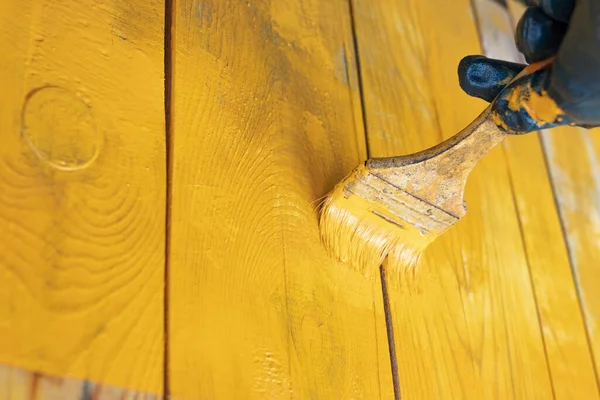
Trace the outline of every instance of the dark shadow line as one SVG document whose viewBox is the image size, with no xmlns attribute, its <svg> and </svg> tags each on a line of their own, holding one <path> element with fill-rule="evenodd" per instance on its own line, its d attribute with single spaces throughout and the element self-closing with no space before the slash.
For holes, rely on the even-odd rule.
<svg viewBox="0 0 600 400">
<path fill-rule="evenodd" d="M 394 393 L 395 400 L 401 400 L 399 378 L 397 360 L 395 346 L 394 331 L 393 327 L 392 316 L 387 287 L 384 267 L 381 264 L 380 269 L 380 276 L 382 288 L 383 302 L 389 351 L 392 374 Z"/>
<path fill-rule="evenodd" d="M 552 398 L 556 399 L 554 383 L 552 374 L 545 336 L 543 330 L 542 318 L 540 314 L 538 300 L 533 277 L 530 257 L 525 240 L 525 234 L 522 220 L 519 209 L 515 191 L 513 175 L 508 159 L 506 146 L 502 146 L 502 150 L 506 166 L 507 164 L 507 173 L 511 190 L 511 194 L 513 205 L 517 218 L 522 245 L 526 260 L 528 271 L 530 287 L 531 289 L 534 301 L 539 330 L 542 341 L 547 370 L 550 382 L 552 394 Z"/>
<path fill-rule="evenodd" d="M 349 6 L 350 18 L 355 60 L 358 84 L 359 96 L 361 103 L 361 107 L 363 126 L 365 137 L 365 145 L 368 159 L 371 156 L 369 146 L 369 139 L 365 98 L 364 95 L 363 80 L 359 49 L 355 19 L 355 14 L 353 4 L 353 0 L 348 0 Z"/>
<path fill-rule="evenodd" d="M 174 18 L 173 14 L 174 10 L 173 0 L 165 0 L 164 17 L 164 100 L 165 122 L 166 178 L 165 243 L 165 251 L 164 258 L 165 262 L 164 275 L 163 322 L 164 323 L 163 330 L 164 346 L 163 357 L 163 399 L 169 399 L 170 395 L 169 364 L 169 357 L 170 353 L 169 348 L 169 289 L 170 283 L 169 278 L 169 274 L 171 242 L 171 214 L 172 192 L 173 156 L 172 135 L 172 101 L 173 89 L 172 85 L 173 61 L 173 54 L 174 48 L 172 32 L 174 24 Z"/>
</svg>

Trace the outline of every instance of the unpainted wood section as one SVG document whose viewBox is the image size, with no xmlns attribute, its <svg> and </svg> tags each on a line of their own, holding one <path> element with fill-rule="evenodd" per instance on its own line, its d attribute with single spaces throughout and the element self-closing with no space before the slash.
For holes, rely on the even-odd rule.
<svg viewBox="0 0 600 400">
<path fill-rule="evenodd" d="M 541 133 L 540 137 L 550 175 L 555 198 L 562 224 L 563 233 L 568 246 L 571 266 L 587 331 L 587 335 L 597 379 L 600 359 L 600 333 L 596 321 L 600 313 L 600 296 L 595 289 L 600 282 L 598 271 L 600 264 L 600 174 L 598 154 L 600 154 L 600 129 L 589 130 L 573 127 L 558 127 Z M 511 0 L 508 4 L 514 27 L 526 8 L 521 3 Z"/>
<path fill-rule="evenodd" d="M 0 362 L 60 376 L 72 376 L 157 393 L 162 391 L 165 206 L 165 141 L 163 95 L 163 2 L 135 0 L 126 2 L 85 0 L 74 2 L 41 1 L 27 2 L 9 0 L 0 2 L 0 83 L 3 99 L 0 103 L 0 249 Z"/>
<path fill-rule="evenodd" d="M 0 365 L 0 400 L 123 400 L 127 399 L 144 400 L 160 400 L 158 395 L 132 391 L 112 386 L 97 384 L 89 381 L 45 375 L 31 372 L 18 368 Z"/>
<path fill-rule="evenodd" d="M 600 177 L 599 163 L 600 157 L 600 130 L 586 130 L 579 128 L 560 127 L 542 133 L 542 139 L 567 242 L 576 284 L 578 289 L 585 322 L 597 371 L 600 358 L 600 330 L 598 326 L 600 315 L 600 295 L 596 289 L 600 283 L 599 270 L 600 266 Z"/>
<path fill-rule="evenodd" d="M 348 3 L 344 1 L 303 0 L 236 2 L 179 0 L 174 3 L 173 139 L 172 228 L 169 276 L 169 378 L 172 395 L 190 399 L 277 398 L 393 398 L 379 283 L 368 281 L 344 265 L 330 260 L 319 240 L 317 207 L 324 195 L 366 156 Z"/>
<path fill-rule="evenodd" d="M 421 263 L 414 271 L 402 270 L 402 266 L 388 265 L 388 270 L 399 270 L 390 291 L 402 397 L 410 399 L 456 398 L 481 399 L 552 398 L 552 391 L 527 263 L 512 195 L 507 165 L 502 149 L 498 147 L 485 157 L 472 173 L 466 188 L 467 215 L 454 227 L 433 243 L 425 253 Z M 447 1 L 384 0 L 376 1 L 354 0 L 354 6 L 362 71 L 369 146 L 372 157 L 401 155 L 420 151 L 456 133 L 470 123 L 486 106 L 483 102 L 469 97 L 460 90 L 455 69 L 464 55 L 481 53 L 469 0 Z"/>
<path fill-rule="evenodd" d="M 555 397 L 559 399 L 598 398 L 598 388 L 584 324 L 561 227 L 538 133 L 509 137 L 503 144 L 509 168 L 515 202 L 518 210 L 537 306 Z M 517 49 L 514 40 L 514 30 L 518 21 L 520 4 L 514 2 L 510 5 L 513 13 L 512 18 L 506 8 L 491 0 L 475 0 L 475 6 L 484 54 L 492 58 L 524 63 L 524 59 Z"/>
</svg>

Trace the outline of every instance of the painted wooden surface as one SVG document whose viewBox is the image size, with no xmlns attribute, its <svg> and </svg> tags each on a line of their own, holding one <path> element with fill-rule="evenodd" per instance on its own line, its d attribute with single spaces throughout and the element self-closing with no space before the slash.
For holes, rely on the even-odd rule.
<svg viewBox="0 0 600 400">
<path fill-rule="evenodd" d="M 400 276 L 399 287 L 390 290 L 401 395 L 405 398 L 427 399 L 432 398 L 551 398 L 553 393 L 527 260 L 514 201 L 506 157 L 499 148 L 494 150 L 476 167 L 467 184 L 466 199 L 469 211 L 464 219 L 429 248 L 420 267 L 414 274 L 406 273 Z M 459 131 L 481 112 L 486 105 L 460 92 L 455 68 L 464 55 L 481 53 L 470 1 L 428 3 L 410 0 L 370 2 L 355 0 L 356 31 L 363 79 L 370 156 L 392 156 L 422 150 Z M 400 266 L 387 266 L 391 272 Z"/>
<path fill-rule="evenodd" d="M 117 400 L 159 400 L 162 396 L 129 390 L 82 380 L 44 375 L 27 371 L 22 369 L 0 365 L 0 400 Z"/>
<path fill-rule="evenodd" d="M 366 156 L 358 93 L 348 1 L 297 0 L 238 2 L 179 0 L 174 4 L 172 136 L 173 159 L 171 245 L 169 268 L 169 386 L 173 395 L 194 399 L 269 398 L 391 398 L 392 385 L 381 304 L 380 286 L 328 258 L 320 243 L 316 206 L 329 189 Z"/>
<path fill-rule="evenodd" d="M 510 138 L 504 144 L 505 153 L 508 164 L 514 198 L 517 208 L 534 290 L 537 306 L 555 398 L 564 399 L 584 398 L 590 399 L 599 397 L 595 370 L 571 268 L 565 242 L 542 147 L 541 140 L 545 140 L 555 131 L 546 131 L 540 137 L 539 133 Z M 484 52 L 489 57 L 524 63 L 523 57 L 516 49 L 513 33 L 524 6 L 512 1 L 508 9 L 488 0 L 477 0 L 474 5 Z M 571 160 L 576 152 L 566 146 L 559 150 Z M 555 134 L 560 138 L 569 138 L 573 135 L 563 129 Z M 594 204 L 584 204 L 586 210 L 594 210 Z"/>
<path fill-rule="evenodd" d="M 459 91 L 455 66 L 464 55 L 484 52 L 504 58 L 514 55 L 506 13 L 491 0 L 422 2 L 415 0 L 264 0 L 258 1 L 174 0 L 171 27 L 164 27 L 164 1 L 15 2 L 0 1 L 0 86 L 7 101 L 0 102 L 0 299 L 0 361 L 38 372 L 0 366 L 0 400 L 155 398 L 166 386 L 174 399 L 285 398 L 394 398 L 390 363 L 395 362 L 403 399 L 598 398 L 595 368 L 600 338 L 595 322 L 600 310 L 597 269 L 600 264 L 600 180 L 598 173 L 599 132 L 563 128 L 537 135 L 510 138 L 477 167 L 467 185 L 468 216 L 430 248 L 417 272 L 390 277 L 386 297 L 392 312 L 395 356 L 390 360 L 380 279 L 367 280 L 326 256 L 318 238 L 316 206 L 331 187 L 367 156 L 399 155 L 424 149 L 459 131 L 486 106 Z M 171 92 L 170 132 L 166 132 L 164 101 L 164 28 L 172 32 L 167 67 Z M 170 189 L 170 237 L 165 229 L 167 185 Z M 171 169 L 167 176 L 165 137 L 169 136 Z M 520 10 L 510 2 L 514 24 Z M 361 66 L 362 98 L 356 62 Z"/>
<path fill-rule="evenodd" d="M 163 4 L 158 1 L 102 1 L 86 0 L 75 2 L 44 1 L 0 1 L 0 86 L 3 98 L 0 104 L 0 333 L 0 362 L 58 375 L 75 376 L 158 393 L 162 390 L 164 237 L 165 233 L 165 139 L 163 97 Z"/>
</svg>

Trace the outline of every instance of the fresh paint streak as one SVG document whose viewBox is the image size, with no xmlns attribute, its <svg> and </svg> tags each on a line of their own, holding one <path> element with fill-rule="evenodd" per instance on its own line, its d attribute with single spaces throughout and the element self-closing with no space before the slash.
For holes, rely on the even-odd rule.
<svg viewBox="0 0 600 400">
<path fill-rule="evenodd" d="M 346 0 L 224 2 L 215 0 L 202 2 L 202 15 L 211 14 L 210 22 L 198 20 L 198 1 L 178 0 L 175 4 L 172 136 L 173 160 L 171 242 L 169 270 L 169 380 L 172 395 L 193 399 L 276 398 L 392 398 L 393 392 L 379 282 L 366 280 L 359 274 L 329 258 L 320 243 L 316 208 L 328 190 L 366 156 L 354 56 L 349 8 Z M 340 53 L 346 57 L 340 66 Z"/>
<path fill-rule="evenodd" d="M 555 397 L 559 399 L 598 398 L 598 389 L 592 360 L 567 252 L 538 133 L 508 138 L 503 144 L 510 174 L 514 199 L 519 213 L 519 218 L 533 285 Z M 516 49 L 513 32 L 518 19 L 517 15 L 510 15 L 505 7 L 488 0 L 476 0 L 475 5 L 485 54 L 489 57 L 523 63 L 522 55 Z"/>
<path fill-rule="evenodd" d="M 393 318 L 401 395 L 407 399 L 460 398 L 552 398 L 552 390 L 530 277 L 505 157 L 499 147 L 486 156 L 473 172 L 467 184 L 466 197 L 468 212 L 461 222 L 435 241 L 424 254 L 419 269 L 403 276 L 398 287 L 389 290 Z M 401 155 L 422 150 L 461 130 L 485 108 L 485 103 L 461 93 L 455 68 L 464 55 L 480 53 L 475 22 L 470 15 L 471 2 L 467 0 L 429 3 L 415 0 L 373 1 L 355 0 L 354 5 L 364 88 L 369 150 L 372 157 Z"/>
<path fill-rule="evenodd" d="M 76 2 L 11 0 L 0 2 L 0 79 L 3 99 L 0 103 L 0 267 L 0 362 L 48 373 L 83 378 L 156 393 L 162 392 L 163 338 L 163 296 L 165 209 L 165 138 L 163 98 L 163 3 L 156 1 L 81 0 Z"/>
</svg>

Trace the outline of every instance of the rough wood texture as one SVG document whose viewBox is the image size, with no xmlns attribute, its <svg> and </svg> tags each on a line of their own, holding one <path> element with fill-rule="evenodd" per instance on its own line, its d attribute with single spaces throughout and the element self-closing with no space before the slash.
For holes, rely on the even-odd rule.
<svg viewBox="0 0 600 400">
<path fill-rule="evenodd" d="M 180 0 L 175 2 L 173 109 L 173 133 L 172 233 L 169 275 L 170 288 L 169 377 L 172 395 L 188 398 L 226 399 L 241 398 L 388 398 L 393 397 L 379 286 L 328 258 L 320 243 L 316 207 L 327 191 L 366 156 L 360 109 L 356 107 L 358 94 L 349 10 L 347 1 L 294 0 L 242 2 Z"/>
<path fill-rule="evenodd" d="M 38 374 L 12 367 L 0 365 L 0 400 L 124 400 L 129 399 L 134 400 L 160 400 L 162 396 L 128 390 L 111 386 L 97 384 L 89 381 Z"/>
<path fill-rule="evenodd" d="M 566 246 L 564 240 L 538 133 L 534 133 L 520 137 L 511 137 L 503 143 L 512 183 L 513 195 L 517 208 L 535 295 L 555 397 L 559 399 L 598 398 L 598 390 L 592 359 L 571 270 Z M 489 57 L 518 62 L 524 62 L 514 43 L 514 31 L 521 10 L 516 2 L 510 4 L 513 13 L 512 18 L 504 6 L 489 0 L 478 0 L 474 2 L 484 53 Z M 560 149 L 569 155 L 569 165 L 580 159 L 571 155 L 580 154 L 567 146 Z M 562 135 L 569 143 L 572 139 L 572 134 Z M 548 137 L 549 132 L 545 132 L 543 137 Z"/>
<path fill-rule="evenodd" d="M 490 152 L 474 170 L 468 182 L 465 196 L 469 209 L 466 217 L 429 247 L 419 268 L 412 274 L 405 274 L 398 288 L 390 288 L 390 293 L 401 393 L 406 399 L 461 398 L 552 398 L 552 390 L 529 272 L 505 160 L 500 148 Z M 470 1 L 464 0 L 449 2 L 437 1 L 432 3 L 410 0 L 354 1 L 358 44 L 361 59 L 369 148 L 373 157 L 393 156 L 417 152 L 433 145 L 461 130 L 485 108 L 485 104 L 462 93 L 458 85 L 456 67 L 463 56 L 480 52 Z"/>
<path fill-rule="evenodd" d="M 83 0 L 78 2 L 9 0 L 0 2 L 0 83 L 3 98 L 0 104 L 0 333 L 0 362 L 59 375 L 74 376 L 157 393 L 162 390 L 163 328 L 163 294 L 165 215 L 165 139 L 163 97 L 163 3 L 156 1 Z"/>
</svg>

